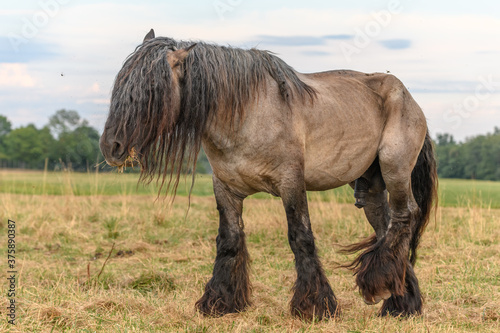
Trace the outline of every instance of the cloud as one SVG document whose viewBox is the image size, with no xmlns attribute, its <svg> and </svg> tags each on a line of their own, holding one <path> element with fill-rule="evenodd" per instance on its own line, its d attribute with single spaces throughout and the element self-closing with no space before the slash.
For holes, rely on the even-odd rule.
<svg viewBox="0 0 500 333">
<path fill-rule="evenodd" d="M 496 50 L 483 50 L 479 51 L 476 51 L 475 54 L 482 55 L 496 55 L 500 54 L 500 52 Z"/>
<path fill-rule="evenodd" d="M 315 36 L 277 36 L 265 35 L 261 35 L 257 37 L 256 43 L 260 44 L 280 46 L 314 46 L 321 45 L 325 44 L 325 40 L 323 38 Z"/>
<path fill-rule="evenodd" d="M 76 100 L 77 105 L 78 104 L 84 104 L 88 103 L 92 104 L 108 106 L 110 104 L 110 100 L 106 98 L 83 98 L 81 99 Z"/>
<path fill-rule="evenodd" d="M 90 92 L 95 93 L 99 93 L 100 91 L 100 84 L 96 82 L 91 86 L 90 91 Z"/>
<path fill-rule="evenodd" d="M 500 19 L 489 11 L 487 16 L 473 15 L 468 12 L 448 13 L 449 8 L 442 4 L 443 14 L 436 15 L 420 2 L 408 6 L 373 38 L 370 45 L 354 56 L 352 62 L 348 62 L 339 45 L 344 41 L 356 46 L 358 29 L 364 30 L 374 18 L 369 11 L 386 8 L 382 4 L 365 7 L 347 2 L 339 6 L 317 1 L 304 8 L 304 3 L 295 0 L 288 2 L 286 8 L 279 2 L 245 1 L 225 14 L 222 22 L 210 2 L 204 2 L 193 11 L 188 2 L 166 2 L 150 1 L 138 2 L 110 0 L 103 2 L 93 1 L 70 1 L 36 37 L 19 46 L 19 52 L 15 52 L 8 38 L 10 32 L 20 33 L 24 16 L 28 19 L 41 10 L 36 2 L 13 2 L 0 10 L 0 62 L 10 65 L 27 63 L 28 67 L 0 67 L 0 108 L 2 113 L 8 115 L 16 126 L 35 121 L 45 124 L 48 116 L 59 108 L 74 108 L 98 127 L 102 127 L 113 80 L 124 61 L 152 26 L 158 35 L 249 47 L 256 46 L 278 52 L 284 60 L 299 71 L 310 72 L 347 67 L 366 72 L 390 70 L 419 96 L 419 101 L 434 122 L 441 121 L 443 130 L 452 131 L 442 119 L 442 112 L 454 104 L 453 91 L 473 93 L 476 85 L 472 83 L 478 77 L 493 73 L 495 82 L 500 80 L 500 71 L 497 65 L 500 46 L 493 42 L 500 31 Z M 426 96 L 435 96 L 442 104 L 427 104 Z M 16 116 L 19 108 L 26 110 L 22 117 Z M 25 86 L 36 85 L 27 95 Z M 451 82 L 443 82 L 441 78 L 446 78 Z M 470 125 L 464 122 L 463 129 Z M 223 1 L 230 4 L 237 1 Z"/>
<path fill-rule="evenodd" d="M 33 77 L 29 74 L 27 69 L 27 65 L 23 64 L 15 63 L 0 63 L 0 87 L 17 88 L 26 88 L 35 86 L 35 81 Z"/>
<path fill-rule="evenodd" d="M 255 42 L 257 44 L 273 45 L 274 46 L 317 46 L 324 45 L 330 40 L 342 40 L 351 39 L 355 36 L 346 34 L 331 34 L 333 35 L 317 36 L 313 36 L 309 35 L 299 36 L 297 35 L 293 36 L 284 36 L 262 35 L 257 36 Z"/>
<path fill-rule="evenodd" d="M 390 39 L 388 40 L 384 40 L 379 42 L 381 45 L 387 49 L 394 50 L 398 50 L 410 48 L 412 43 L 411 40 L 407 39 Z"/>
<path fill-rule="evenodd" d="M 334 35 L 327 35 L 322 37 L 326 39 L 337 40 L 343 40 L 350 39 L 354 38 L 354 35 L 344 34 L 338 34 Z"/>
<path fill-rule="evenodd" d="M 310 56 L 328 56 L 332 54 L 330 52 L 320 51 L 308 50 L 306 51 L 301 52 L 301 54 L 309 57 Z"/>
<path fill-rule="evenodd" d="M 12 107 L 2 110 L 2 115 L 7 117 L 12 123 L 14 128 L 25 126 L 29 124 L 35 124 L 39 128 L 43 127 L 47 123 L 48 117 L 42 112 L 42 108 L 37 108 L 36 106 L 28 105 L 26 106 L 16 107 Z"/>
<path fill-rule="evenodd" d="M 56 52 L 54 50 L 54 46 L 44 43 L 40 43 L 34 40 L 30 40 L 19 36 L 12 36 L 8 37 L 4 36 L 0 36 L 0 58 L 3 63 L 23 63 L 42 60 L 56 56 Z"/>
</svg>

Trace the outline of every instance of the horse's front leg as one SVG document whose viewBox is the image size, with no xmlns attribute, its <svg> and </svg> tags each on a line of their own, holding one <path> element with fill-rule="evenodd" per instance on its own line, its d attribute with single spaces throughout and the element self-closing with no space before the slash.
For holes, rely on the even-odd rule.
<svg viewBox="0 0 500 333">
<path fill-rule="evenodd" d="M 243 198 L 237 196 L 223 183 L 214 176 L 213 181 L 214 191 L 220 218 L 218 235 L 216 240 L 217 246 L 217 252 L 212 277 L 206 285 L 204 295 L 196 302 L 196 307 L 203 315 L 217 316 L 221 316 L 227 313 L 231 313 L 243 311 L 250 303 L 249 299 L 251 290 L 248 272 L 249 257 L 245 241 L 245 235 L 243 230 L 242 209 Z"/>
<path fill-rule="evenodd" d="M 290 304 L 292 315 L 294 315 L 309 320 L 315 318 L 321 319 L 325 317 L 335 317 L 338 312 L 338 307 L 336 299 L 326 277 L 318 257 L 308 211 L 307 199 L 305 185 L 303 179 L 294 180 L 294 184 L 290 187 L 281 190 L 281 195 L 286 212 L 288 224 L 288 237 L 290 246 L 295 256 L 295 262 L 297 275 L 297 279 L 293 288 L 294 294 Z"/>
</svg>

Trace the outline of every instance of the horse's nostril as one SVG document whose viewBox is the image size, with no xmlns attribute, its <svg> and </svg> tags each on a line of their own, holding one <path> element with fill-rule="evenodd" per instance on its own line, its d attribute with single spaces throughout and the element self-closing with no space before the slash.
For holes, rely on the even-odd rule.
<svg viewBox="0 0 500 333">
<path fill-rule="evenodd" d="M 120 143 L 116 142 L 114 142 L 113 145 L 112 149 L 112 153 L 113 153 L 117 152 L 120 147 Z"/>
<path fill-rule="evenodd" d="M 115 141 L 113 144 L 111 151 L 111 155 L 117 157 L 121 156 L 124 152 L 123 146 L 120 142 Z"/>
</svg>

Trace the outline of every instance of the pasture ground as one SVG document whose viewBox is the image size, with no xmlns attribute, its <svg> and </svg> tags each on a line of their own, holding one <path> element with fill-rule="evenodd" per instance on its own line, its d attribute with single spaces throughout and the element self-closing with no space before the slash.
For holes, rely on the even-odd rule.
<svg viewBox="0 0 500 333">
<path fill-rule="evenodd" d="M 320 193 L 310 193 L 310 213 L 320 255 L 328 277 L 342 309 L 341 318 L 320 322 L 304 322 L 290 316 L 288 306 L 295 275 L 293 257 L 287 241 L 285 214 L 280 200 L 264 195 L 255 196 L 246 200 L 244 214 L 248 246 L 252 261 L 253 304 L 246 312 L 217 318 L 205 318 L 194 311 L 194 303 L 202 294 L 204 285 L 211 276 L 218 222 L 218 217 L 210 187 L 210 176 L 203 176 L 197 180 L 187 217 L 188 198 L 184 195 L 188 186 L 181 184 L 179 195 L 171 206 L 168 198 L 157 198 L 155 187 L 136 187 L 137 175 L 49 173 L 0 171 L 0 235 L 4 250 L 1 277 L 7 275 L 7 219 L 16 220 L 17 316 L 15 327 L 7 323 L 7 284 L 2 277 L 0 307 L 0 331 L 23 332 L 370 332 L 500 332 L 500 234 L 500 183 L 441 180 L 441 207 L 429 225 L 421 244 L 416 271 L 425 300 L 423 316 L 403 320 L 376 316 L 379 306 L 366 306 L 354 286 L 353 273 L 335 266 L 353 259 L 338 252 L 338 244 L 347 245 L 369 235 L 371 231 L 362 211 L 353 207 L 352 190 L 346 188 Z"/>
</svg>

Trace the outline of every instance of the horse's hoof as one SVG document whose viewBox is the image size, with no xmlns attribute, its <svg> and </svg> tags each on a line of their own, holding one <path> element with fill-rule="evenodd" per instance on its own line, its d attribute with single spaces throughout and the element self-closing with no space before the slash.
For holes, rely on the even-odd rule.
<svg viewBox="0 0 500 333">
<path fill-rule="evenodd" d="M 294 307 L 291 312 L 292 316 L 296 317 L 305 321 L 320 320 L 334 319 L 340 316 L 340 307 L 335 303 L 326 308 L 319 306 L 312 309 L 304 309 L 300 310 Z"/>
<path fill-rule="evenodd" d="M 371 299 L 369 299 L 365 297 L 363 297 L 365 304 L 370 305 L 374 305 L 379 303 L 380 301 L 389 299 L 391 296 L 392 295 L 390 291 L 386 290 L 383 293 L 376 295 Z"/>
<path fill-rule="evenodd" d="M 316 298 L 311 294 L 307 297 L 303 299 L 299 297 L 300 301 L 296 303 L 297 295 L 292 298 L 291 305 L 291 315 L 307 321 L 316 320 L 322 320 L 330 318 L 337 318 L 340 314 L 340 308 L 333 293 L 329 287 L 329 293 Z"/>
</svg>

